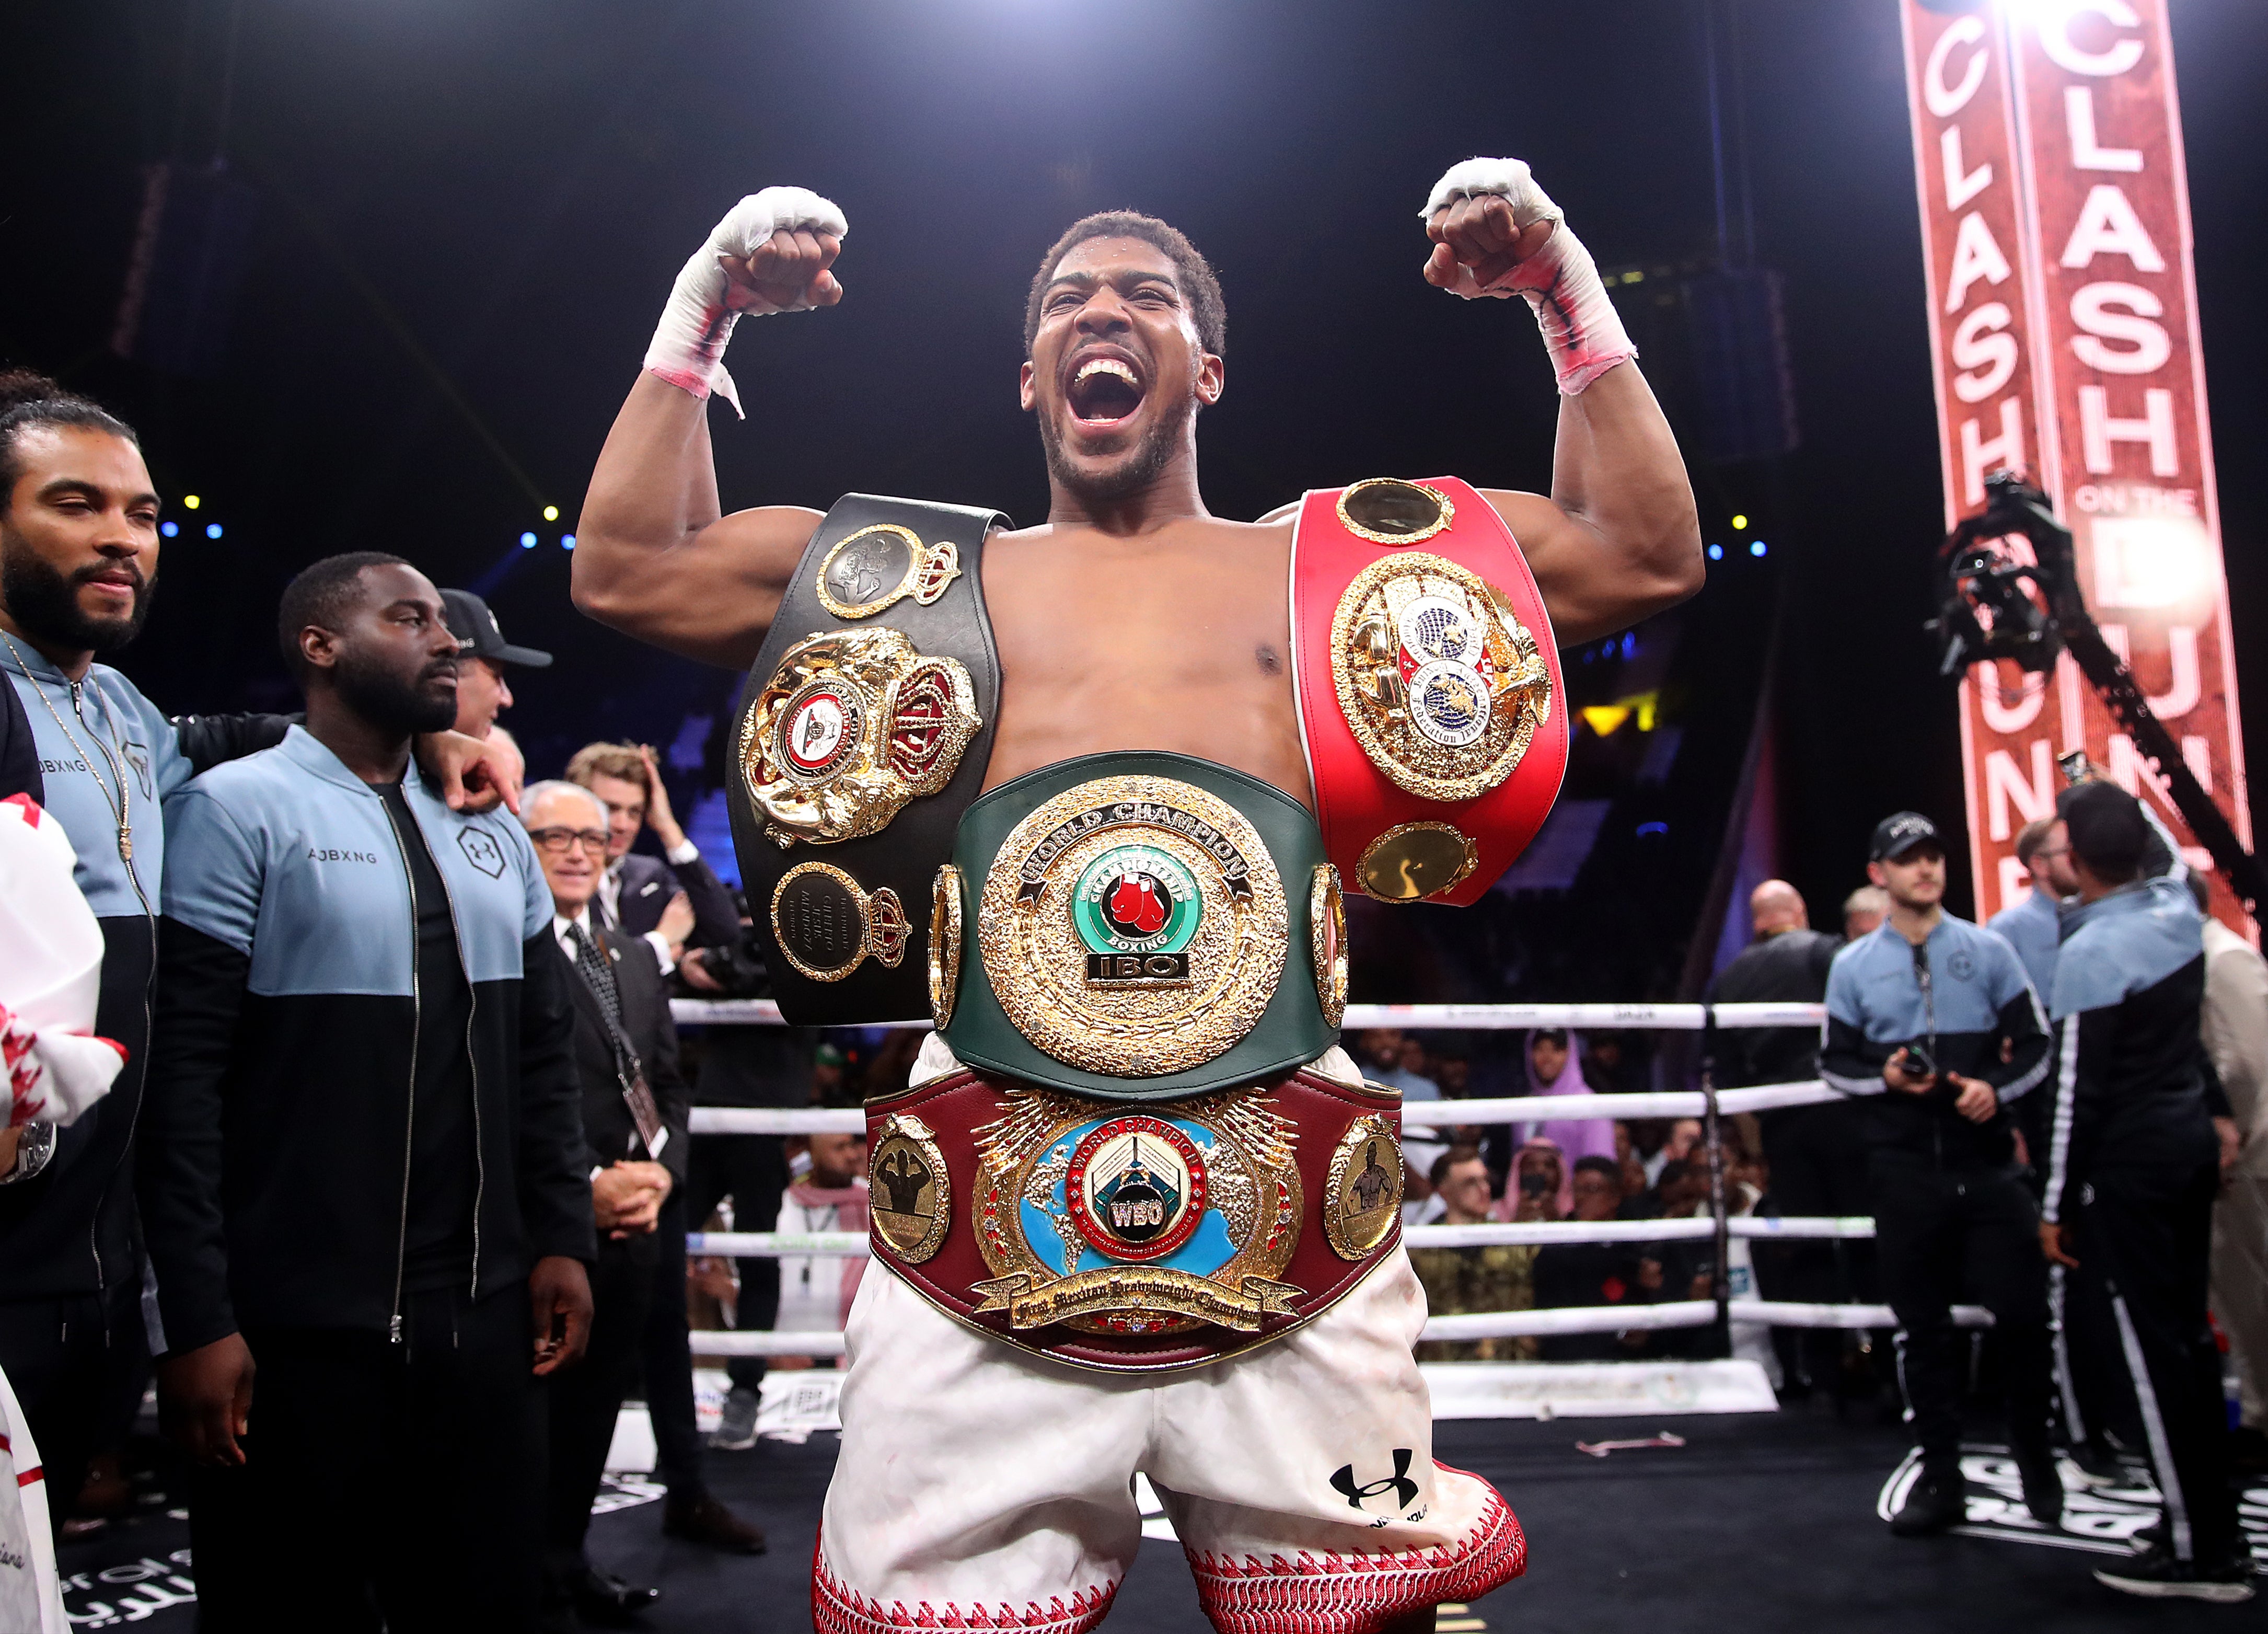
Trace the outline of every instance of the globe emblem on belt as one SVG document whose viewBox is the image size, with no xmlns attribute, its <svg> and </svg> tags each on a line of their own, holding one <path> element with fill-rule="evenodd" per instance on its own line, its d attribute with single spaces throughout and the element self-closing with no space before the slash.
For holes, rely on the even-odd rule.
<svg viewBox="0 0 2268 1634">
<path fill-rule="evenodd" d="M 1187 950 L 1204 915 L 1203 897 L 1196 878 L 1179 859 L 1152 845 L 1129 844 L 1112 847 L 1093 860 L 1079 875 L 1071 897 L 1072 925 L 1087 956 L 1087 980 L 1091 984 L 1181 980 L 1188 979 Z"/>
<path fill-rule="evenodd" d="M 1432 661 L 1449 661 L 1470 666 L 1485 652 L 1483 633 L 1469 607 L 1441 595 L 1426 593 L 1413 599 L 1400 613 L 1397 633 L 1405 654 L 1418 665 Z"/>
<path fill-rule="evenodd" d="M 1099 1252 L 1116 1260 L 1147 1261 L 1167 1255 L 1190 1239 L 1207 1209 L 1208 1178 L 1201 1153 L 1187 1135 L 1166 1120 L 1145 1116 L 1130 1116 L 1108 1120 L 1085 1136 L 1072 1155 L 1065 1176 L 1065 1201 L 1080 1235 Z"/>
<path fill-rule="evenodd" d="M 1487 729 L 1491 710 L 1489 688 L 1477 671 L 1465 663 L 1445 659 L 1421 665 L 1410 679 L 1411 720 L 1422 735 L 1444 747 L 1461 747 L 1478 740 Z"/>
</svg>

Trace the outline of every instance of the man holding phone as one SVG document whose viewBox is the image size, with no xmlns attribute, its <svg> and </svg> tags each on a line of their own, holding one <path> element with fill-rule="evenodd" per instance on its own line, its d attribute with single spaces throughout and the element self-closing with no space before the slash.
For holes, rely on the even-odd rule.
<svg viewBox="0 0 2268 1634">
<path fill-rule="evenodd" d="M 1972 1290 L 1995 1318 L 2013 1445 L 2029 1510 L 2045 1527 L 2060 1518 L 2062 1487 L 2048 1438 L 2051 1372 L 2045 1276 L 2036 1252 L 2038 1209 L 2022 1179 L 2023 1158 L 2007 1106 L 2044 1079 L 2050 1046 L 2044 1018 L 2015 950 L 1997 934 L 1944 913 L 1945 848 L 1930 819 L 1909 810 L 1885 818 L 1873 832 L 1867 874 L 1890 898 L 1889 917 L 1837 955 L 1830 972 L 1820 1064 L 1822 1080 L 1862 1102 L 1881 1279 L 1901 1326 L 1901 1374 L 1923 1460 L 1920 1473 L 1889 1524 L 1901 1537 L 1940 1532 L 1964 1519 L 1959 1467 L 1963 1346 L 1950 1312 L 1956 1297 Z"/>
</svg>

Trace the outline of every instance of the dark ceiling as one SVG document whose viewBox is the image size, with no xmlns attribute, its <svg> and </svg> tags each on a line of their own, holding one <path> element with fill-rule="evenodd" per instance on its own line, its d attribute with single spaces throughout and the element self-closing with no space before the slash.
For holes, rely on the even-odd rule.
<svg viewBox="0 0 2268 1634">
<path fill-rule="evenodd" d="M 1351 4 L 1345 0 L 850 0 L 794 8 L 748 0 L 85 0 L 11 10 L 0 91 L 9 130 L 0 247 L 0 352 L 111 401 L 140 426 L 162 491 L 205 503 L 169 552 L 152 626 L 122 665 L 169 709 L 239 708 L 284 696 L 270 632 L 276 589 L 298 565 L 342 548 L 399 550 L 448 583 L 487 580 L 512 638 L 558 651 L 562 665 L 524 688 L 514 721 L 538 750 L 600 732 L 664 735 L 726 683 L 585 624 L 568 605 L 563 532 L 675 270 L 731 202 L 766 182 L 800 182 L 839 200 L 851 221 L 839 310 L 745 325 L 731 359 L 750 418 L 716 424 L 725 503 L 826 503 L 853 488 L 1043 510 L 1043 467 L 1013 399 L 1022 292 L 1041 248 L 1076 214 L 1129 203 L 1180 224 L 1219 264 L 1229 300 L 1228 395 L 1203 428 L 1207 499 L 1220 514 L 1251 516 L 1310 486 L 1385 472 L 1448 471 L 1494 484 L 1547 484 L 1554 396 L 1543 351 L 1520 305 L 1462 305 L 1424 285 L 1418 206 L 1444 166 L 1473 152 L 1525 156 L 1605 263 L 1671 261 L 1707 250 L 1715 233 L 1697 7 L 1686 1 Z M 1854 882 L 1866 826 L 1899 804 L 1958 816 L 1955 715 L 1919 633 L 1940 509 L 1904 88 L 1892 0 L 1732 0 L 1726 73 L 1747 132 L 1759 258 L 1785 273 L 1803 447 L 1780 470 L 1696 471 L 1707 531 L 1747 511 L 1774 548 L 1717 573 L 1788 575 L 1786 752 L 1793 871 L 1820 907 Z M 2253 461 L 2268 429 L 2268 336 L 2259 296 L 2268 165 L 2257 94 L 2268 61 L 2268 11 L 2252 0 L 2173 0 L 2233 600 L 2240 630 L 2268 617 L 2267 510 Z M 107 354 L 148 161 L 210 159 L 217 146 L 261 199 L 255 250 L 217 378 L 172 379 Z M 2257 722 L 2268 706 L 2268 667 L 2256 642 L 2239 659 Z"/>
</svg>

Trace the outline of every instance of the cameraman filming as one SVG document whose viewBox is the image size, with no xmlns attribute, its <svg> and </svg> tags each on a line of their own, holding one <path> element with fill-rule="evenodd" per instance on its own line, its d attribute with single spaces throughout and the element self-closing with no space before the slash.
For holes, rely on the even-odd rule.
<svg viewBox="0 0 2268 1634">
<path fill-rule="evenodd" d="M 2050 1353 L 2045 1276 L 2036 1252 L 2038 1210 L 2027 1187 L 2007 1104 L 2039 1084 L 2047 1071 L 2049 1040 L 2040 1008 L 2014 947 L 1994 933 L 1944 913 L 1945 849 L 1933 823 L 1910 810 L 1883 819 L 1871 837 L 1867 876 L 1890 896 L 1889 919 L 1837 954 L 1830 972 L 1820 1066 L 1822 1081 L 1862 1102 L 1881 1277 L 1901 1326 L 1901 1372 L 1923 1468 L 1889 1525 L 1900 1537 L 1941 1532 L 1965 1518 L 1959 1468 L 1964 1347 L 1950 1314 L 1957 1297 L 1970 1292 L 1994 1315 L 2012 1441 L 2028 1509 L 2043 1526 L 2054 1527 L 2061 1512 L 2061 1482 L 2049 1441 Z"/>
</svg>

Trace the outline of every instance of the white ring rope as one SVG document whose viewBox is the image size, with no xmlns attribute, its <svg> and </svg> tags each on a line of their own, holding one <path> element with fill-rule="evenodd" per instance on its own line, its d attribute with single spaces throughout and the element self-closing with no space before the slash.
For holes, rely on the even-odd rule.
<svg viewBox="0 0 2268 1634">
<path fill-rule="evenodd" d="M 1345 1027 L 1513 1031 L 1552 1027 L 1699 1031 L 1710 1024 L 1712 1008 L 1702 1004 L 1349 1005 Z M 1438 1121 L 1420 1121 L 1437 1104 L 1422 1102 L 1404 1106 L 1405 1132 L 1425 1135 L 1444 1128 L 1550 1121 L 1704 1117 L 1712 1098 L 1700 1091 L 1491 1098 L 1440 1104 Z M 1713 1299 L 1651 1304 L 1441 1315 L 1428 1320 L 1422 1339 L 1453 1342 L 1505 1337 L 1703 1327 L 1717 1320 L 1719 1306 Z M 1402 1239 L 1412 1249 L 1708 1239 L 1715 1235 L 1716 1221 L 1705 1216 L 1666 1220 L 1482 1223 L 1407 1227 Z M 777 1135 L 865 1132 L 866 1117 L 859 1109 L 698 1106 L 690 1112 L 690 1134 Z M 688 1232 L 688 1253 L 740 1258 L 796 1256 L 868 1257 L 872 1249 L 864 1232 Z M 1733 1298 L 1723 1308 L 1732 1322 L 1808 1328 L 1896 1328 L 1898 1319 L 1887 1306 Z M 840 1332 L 695 1330 L 692 1351 L 708 1357 L 838 1357 L 847 1352 Z M 1864 1239 L 1875 1234 L 1868 1217 L 1740 1217 L 1725 1221 L 1729 1237 L 1758 1239 Z M 1715 1109 L 1720 1116 L 1848 1099 L 1816 1079 L 1716 1091 Z M 769 1000 L 672 1001 L 673 1017 L 681 1024 L 784 1025 L 777 1005 Z M 1714 1024 L 1724 1028 L 1818 1026 L 1824 1009 L 1817 1004 L 1748 1003 L 1714 1006 Z M 1955 1306 L 1954 1321 L 1962 1327 L 1988 1327 L 1992 1318 L 1979 1306 Z M 881 1024 L 895 1029 L 927 1029 L 925 1021 Z"/>
<path fill-rule="evenodd" d="M 1710 1007 L 1697 1003 L 1540 1003 L 1536 1004 L 1351 1004 L 1346 1007 L 1343 1025 L 1348 1029 L 1389 1027 L 1420 1030 L 1515 1031 L 1551 1028 L 1700 1031 L 1705 1029 Z M 672 1000 L 672 1014 L 678 1024 L 787 1024 L 772 1000 Z M 1725 1003 L 1714 1007 L 1716 1024 L 1721 1028 L 1820 1026 L 1824 1006 L 1814 1003 Z M 929 1029 L 928 1021 L 912 1020 L 873 1024 L 893 1029 Z"/>
<path fill-rule="evenodd" d="M 1403 1115 L 1406 1135 L 1455 1127 L 1553 1121 L 1699 1118 L 1705 1114 L 1707 1097 L 1700 1091 L 1528 1097 L 1405 1104 Z M 691 1134 L 796 1135 L 864 1132 L 865 1114 L 858 1109 L 696 1106 L 690 1111 Z M 1799 1105 L 1842 1102 L 1851 1098 L 1815 1080 L 1719 1091 L 1718 1111 L 1727 1116 Z"/>
</svg>

